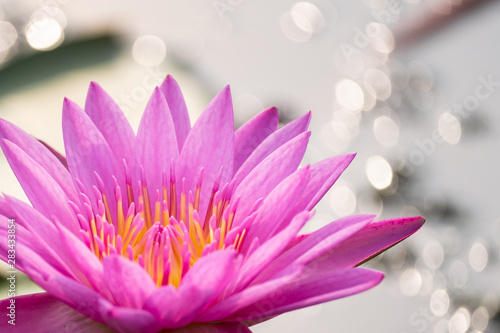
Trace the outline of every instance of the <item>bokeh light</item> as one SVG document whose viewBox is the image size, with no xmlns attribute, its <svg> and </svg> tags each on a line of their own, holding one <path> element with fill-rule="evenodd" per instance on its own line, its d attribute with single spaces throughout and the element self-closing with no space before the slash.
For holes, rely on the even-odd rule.
<svg viewBox="0 0 500 333">
<path fill-rule="evenodd" d="M 359 84 L 351 80 L 343 79 L 337 83 L 335 90 L 335 95 L 340 105 L 348 110 L 355 111 L 359 110 L 363 107 L 364 103 L 364 94 L 362 89 Z"/>
<path fill-rule="evenodd" d="M 401 290 L 405 295 L 410 296 L 415 296 L 419 292 L 422 285 L 422 276 L 418 270 L 411 268 L 409 268 L 404 271 L 400 277 L 400 286 Z"/>
<path fill-rule="evenodd" d="M 382 190 L 387 188 L 391 185 L 393 178 L 393 172 L 391 167 L 389 163 L 381 156 L 376 155 L 371 157 L 367 160 L 365 169 L 368 179 L 373 186 L 378 190 Z"/>
<path fill-rule="evenodd" d="M 150 67 L 159 65 L 164 61 L 167 51 L 165 43 L 162 39 L 157 36 L 149 35 L 145 35 L 137 38 L 133 45 L 132 53 L 135 60 L 141 65 Z"/>
<path fill-rule="evenodd" d="M 45 51 L 50 50 L 56 48 L 60 44 L 61 44 L 64 38 L 63 28 L 61 26 L 55 19 L 48 17 L 38 17 L 40 18 L 35 18 L 28 23 L 25 30 L 26 39 L 31 47 L 37 50 L 41 50 Z"/>
</svg>

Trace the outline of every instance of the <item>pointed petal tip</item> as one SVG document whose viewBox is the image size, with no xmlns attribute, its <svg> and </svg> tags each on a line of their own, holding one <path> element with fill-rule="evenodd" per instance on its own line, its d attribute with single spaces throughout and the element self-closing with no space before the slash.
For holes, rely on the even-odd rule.
<svg viewBox="0 0 500 333">
<path fill-rule="evenodd" d="M 373 281 L 372 279 L 373 284 L 372 286 L 374 287 L 381 283 L 385 277 L 385 275 L 384 273 L 379 271 L 373 270 L 374 277 Z"/>
<path fill-rule="evenodd" d="M 89 85 L 89 90 L 90 88 L 92 89 L 101 88 L 99 84 L 97 82 L 93 81 L 91 81 Z"/>
<path fill-rule="evenodd" d="M 74 102 L 68 98 L 66 97 L 64 97 L 63 102 L 63 116 L 64 114 L 64 113 L 70 111 L 76 107 L 78 107 L 78 105 Z"/>
<path fill-rule="evenodd" d="M 89 86 L 87 94 L 87 100 L 89 96 L 93 96 L 100 93 L 104 93 L 104 89 L 96 82 L 95 81 L 91 81 L 89 84 Z"/>
</svg>

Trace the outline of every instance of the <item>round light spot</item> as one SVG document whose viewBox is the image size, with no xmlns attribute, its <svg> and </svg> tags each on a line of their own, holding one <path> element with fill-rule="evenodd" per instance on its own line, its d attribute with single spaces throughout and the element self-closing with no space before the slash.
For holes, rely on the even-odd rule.
<svg viewBox="0 0 500 333">
<path fill-rule="evenodd" d="M 473 328 L 478 331 L 482 331 L 486 330 L 487 327 L 489 322 L 489 314 L 487 310 L 484 306 L 481 306 L 476 309 L 472 315 L 472 320 L 471 318 L 472 326 Z"/>
<path fill-rule="evenodd" d="M 387 116 L 381 116 L 376 118 L 373 124 L 373 129 L 374 135 L 377 141 L 382 145 L 389 148 L 396 146 L 399 140 L 400 130 L 398 124 L 394 120 Z"/>
<path fill-rule="evenodd" d="M 382 157 L 377 155 L 369 158 L 367 161 L 365 168 L 368 179 L 373 186 L 374 187 L 379 190 L 386 189 L 391 185 L 393 178 L 393 172 L 391 167 L 387 161 Z"/>
<path fill-rule="evenodd" d="M 438 242 L 434 240 L 430 240 L 425 246 L 423 252 L 423 257 L 424 261 L 429 268 L 435 270 L 439 268 L 442 264 L 444 259 L 444 251 L 442 245 Z"/>
<path fill-rule="evenodd" d="M 325 19 L 321 11 L 314 4 L 307 2 L 296 2 L 292 7 L 290 13 L 293 21 L 297 27 L 305 32 L 310 33 L 320 33 L 324 29 L 325 25 Z"/>
<path fill-rule="evenodd" d="M 462 131 L 461 129 L 461 125 L 458 119 L 450 113 L 446 112 L 441 114 L 438 121 L 438 130 L 441 137 L 448 143 L 453 145 L 458 143 L 460 139 Z"/>
<path fill-rule="evenodd" d="M 35 19 L 29 22 L 25 30 L 26 39 L 31 47 L 37 50 L 50 50 L 55 48 L 61 44 L 64 38 L 63 30 L 60 25 L 55 19 L 47 17 L 40 17 L 42 18 Z"/>
<path fill-rule="evenodd" d="M 421 287 L 422 283 L 422 278 L 420 273 L 416 269 L 410 268 L 403 272 L 400 278 L 400 286 L 401 290 L 405 295 L 410 296 L 415 296 L 419 291 Z"/>
<path fill-rule="evenodd" d="M 450 303 L 450 299 L 448 294 L 446 290 L 442 289 L 437 289 L 432 295 L 430 301 L 430 308 L 432 312 L 436 317 L 440 317 L 444 316 L 447 312 L 449 308 Z"/>
<path fill-rule="evenodd" d="M 2 21 L 4 22 L 0 22 L 0 52 L 4 52 L 10 49 L 15 43 L 18 35 L 16 30 L 14 26 L 9 22 Z"/>
<path fill-rule="evenodd" d="M 167 51 L 165 43 L 162 39 L 156 36 L 152 35 L 145 35 L 137 38 L 133 45 L 132 52 L 134 59 L 141 65 L 150 67 L 159 65 L 164 61 Z"/>
<path fill-rule="evenodd" d="M 393 51 L 395 46 L 395 42 L 394 37 L 390 29 L 386 26 L 377 22 L 370 22 L 366 27 L 367 34 L 371 37 L 371 44 L 374 49 L 379 52 L 383 54 L 388 54 Z"/>
<path fill-rule="evenodd" d="M 352 111 L 356 111 L 361 110 L 364 104 L 364 95 L 363 91 L 359 85 L 355 82 L 347 79 L 343 79 L 338 82 L 335 89 L 335 93 L 337 100 L 341 106 L 347 109 Z"/>
<path fill-rule="evenodd" d="M 478 242 L 474 243 L 469 252 L 469 262 L 474 271 L 479 272 L 483 271 L 486 266 L 487 266 L 488 262 L 488 252 L 486 248 L 482 243 Z"/>
<path fill-rule="evenodd" d="M 470 315 L 469 311 L 465 308 L 461 307 L 454 313 L 449 322 L 449 329 L 450 333 L 465 333 L 468 329 L 470 325 Z"/>
<path fill-rule="evenodd" d="M 391 94 L 391 83 L 389 77 L 383 72 L 377 69 L 372 68 L 367 70 L 364 74 L 364 81 L 372 87 L 375 94 L 374 97 L 379 100 L 386 100 Z"/>
<path fill-rule="evenodd" d="M 355 210 L 356 206 L 356 198 L 354 192 L 347 186 L 341 186 L 343 185 L 334 187 L 331 191 L 330 198 L 330 205 L 335 214 L 341 217 L 352 214 Z"/>
<path fill-rule="evenodd" d="M 312 35 L 312 31 L 306 31 L 298 27 L 293 18 L 291 12 L 285 12 L 280 19 L 280 27 L 283 33 L 286 37 L 292 41 L 297 42 L 306 42 L 310 39 Z"/>
</svg>

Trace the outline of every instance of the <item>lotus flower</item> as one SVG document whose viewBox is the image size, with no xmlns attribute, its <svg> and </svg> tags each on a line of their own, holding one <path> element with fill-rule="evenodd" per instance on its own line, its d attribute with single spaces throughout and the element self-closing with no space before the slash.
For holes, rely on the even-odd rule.
<svg viewBox="0 0 500 333">
<path fill-rule="evenodd" d="M 90 332 L 106 326 L 118 332 L 157 332 L 163 329 L 176 329 L 195 323 L 242 323 L 249 325 L 263 321 L 285 312 L 355 294 L 377 285 L 383 277 L 382 273 L 357 266 L 362 262 L 399 242 L 419 229 L 425 220 L 419 217 L 373 222 L 374 216 L 360 215 L 341 218 L 312 233 L 298 235 L 311 216 L 313 208 L 353 159 L 354 154 L 332 157 L 312 165 L 300 166 L 309 138 L 310 112 L 278 129 L 278 114 L 275 108 L 266 109 L 235 131 L 230 90 L 227 86 L 212 100 L 192 127 L 181 91 L 175 80 L 170 76 L 154 91 L 135 134 L 117 104 L 94 82 L 90 86 L 84 110 L 66 98 L 63 107 L 63 134 L 66 158 L 48 148 L 9 122 L 0 120 L 1 148 L 32 205 L 6 195 L 0 199 L 0 256 L 7 262 L 8 219 L 16 219 L 16 267 L 48 292 L 17 297 L 18 313 L 15 329 L 25 332 Z M 15 328 L 2 319 L 2 331 Z M 10 303 L 8 298 L 2 302 L 2 308 Z"/>
</svg>

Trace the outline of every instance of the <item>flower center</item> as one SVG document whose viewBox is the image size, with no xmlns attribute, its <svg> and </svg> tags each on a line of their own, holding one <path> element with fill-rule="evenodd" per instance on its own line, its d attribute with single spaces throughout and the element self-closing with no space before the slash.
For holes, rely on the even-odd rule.
<svg viewBox="0 0 500 333">
<path fill-rule="evenodd" d="M 161 189 L 155 189 L 155 198 L 153 202 L 143 173 L 134 190 L 128 169 L 125 163 L 126 185 L 126 203 L 123 199 L 122 192 L 115 179 L 114 201 L 106 197 L 103 182 L 96 172 L 95 176 L 98 186 L 93 186 L 94 207 L 83 185 L 76 179 L 85 212 L 80 211 L 76 205 L 72 205 L 77 215 L 82 229 L 80 233 L 90 250 L 102 261 L 106 255 L 120 254 L 142 266 L 149 274 L 158 287 L 167 284 L 178 286 L 183 276 L 198 259 L 209 253 L 229 247 L 240 250 L 247 231 L 243 226 L 233 227 L 233 221 L 238 203 L 230 204 L 232 189 L 230 183 L 220 187 L 221 169 L 212 189 L 206 212 L 200 212 L 200 197 L 203 175 L 201 168 L 194 193 L 185 190 L 185 179 L 182 179 L 180 191 L 177 185 L 174 170 L 170 170 L 169 175 L 163 170 Z"/>
</svg>

